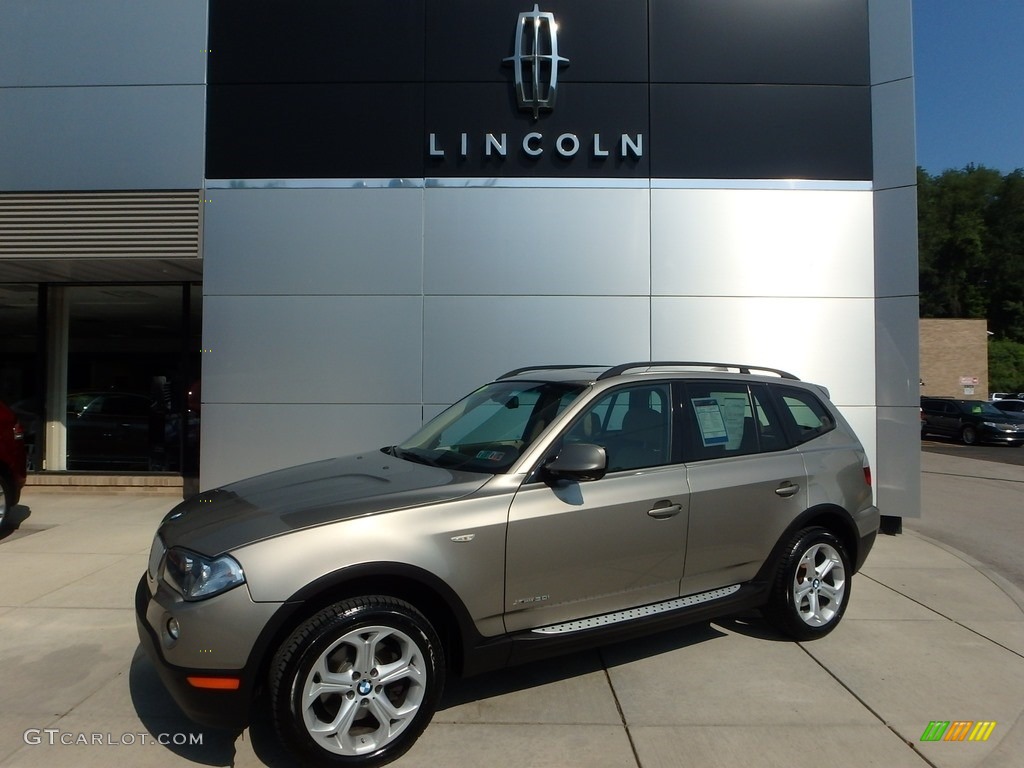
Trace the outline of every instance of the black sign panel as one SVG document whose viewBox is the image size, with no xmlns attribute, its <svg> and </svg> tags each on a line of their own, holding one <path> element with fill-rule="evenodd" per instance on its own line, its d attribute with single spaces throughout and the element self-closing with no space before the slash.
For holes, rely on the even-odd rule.
<svg viewBox="0 0 1024 768">
<path fill-rule="evenodd" d="M 871 123 L 866 0 L 578 0 L 387 0 L 210 0 L 207 130 L 207 178 L 422 178 L 429 177 L 786 178 L 870 180 L 871 176 Z"/>
</svg>

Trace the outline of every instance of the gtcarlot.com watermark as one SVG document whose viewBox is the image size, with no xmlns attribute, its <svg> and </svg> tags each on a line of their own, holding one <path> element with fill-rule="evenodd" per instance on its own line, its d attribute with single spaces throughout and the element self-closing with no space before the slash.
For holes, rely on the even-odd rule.
<svg viewBox="0 0 1024 768">
<path fill-rule="evenodd" d="M 98 746 L 128 746 L 152 744 L 166 746 L 195 746 L 203 744 L 203 733 L 167 733 L 153 734 L 146 732 L 128 732 L 119 734 L 95 732 L 91 733 L 66 731 L 55 728 L 31 728 L 24 731 L 23 736 L 24 743 L 29 745 Z"/>
</svg>

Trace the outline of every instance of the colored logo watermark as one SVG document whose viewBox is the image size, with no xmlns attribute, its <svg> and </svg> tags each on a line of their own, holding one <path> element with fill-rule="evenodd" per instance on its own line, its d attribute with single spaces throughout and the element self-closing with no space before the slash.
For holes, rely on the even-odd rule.
<svg viewBox="0 0 1024 768">
<path fill-rule="evenodd" d="M 997 724 L 995 721 L 930 721 L 919 740 L 923 742 L 934 742 L 938 741 L 957 742 L 969 741 L 982 742 L 988 740 Z"/>
</svg>

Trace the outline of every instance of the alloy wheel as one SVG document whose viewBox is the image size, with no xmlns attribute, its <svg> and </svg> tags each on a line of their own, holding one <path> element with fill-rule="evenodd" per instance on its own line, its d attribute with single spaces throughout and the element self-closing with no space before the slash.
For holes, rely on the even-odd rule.
<svg viewBox="0 0 1024 768">
<path fill-rule="evenodd" d="M 793 604 L 799 617 L 808 625 L 814 627 L 827 626 L 842 608 L 846 590 L 846 573 L 842 559 L 836 549 L 827 543 L 817 543 L 805 551 L 800 560 L 794 576 L 792 588 Z"/>
<path fill-rule="evenodd" d="M 374 752 L 386 746 L 403 732 L 413 720 L 424 698 L 426 673 L 423 667 L 424 652 L 409 635 L 394 628 L 383 626 L 369 626 L 353 630 L 342 636 L 316 659 L 303 684 L 302 695 L 303 719 L 310 736 L 325 749 L 343 755 L 356 755 Z"/>
</svg>

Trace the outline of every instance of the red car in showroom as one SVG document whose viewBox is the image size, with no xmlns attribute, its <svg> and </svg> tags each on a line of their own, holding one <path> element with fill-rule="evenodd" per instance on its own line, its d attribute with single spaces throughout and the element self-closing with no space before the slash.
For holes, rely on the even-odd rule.
<svg viewBox="0 0 1024 768">
<path fill-rule="evenodd" d="M 4 528 L 8 521 L 8 514 L 19 501 L 21 492 L 26 482 L 27 456 L 24 441 L 24 432 L 15 415 L 8 406 L 0 401 L 0 531 Z"/>
</svg>

